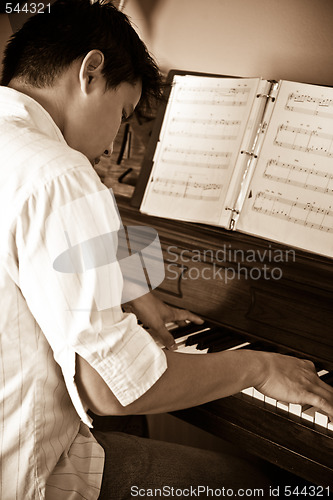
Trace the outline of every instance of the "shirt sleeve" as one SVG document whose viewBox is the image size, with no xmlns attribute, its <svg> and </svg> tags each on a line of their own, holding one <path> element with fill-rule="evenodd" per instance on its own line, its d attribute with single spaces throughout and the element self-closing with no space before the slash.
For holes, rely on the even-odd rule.
<svg viewBox="0 0 333 500">
<path fill-rule="evenodd" d="M 121 303 L 123 282 L 121 270 L 116 258 L 117 232 L 121 224 L 112 194 L 100 181 L 97 175 L 89 165 L 70 169 L 43 184 L 25 201 L 17 221 L 15 234 L 19 267 L 19 286 L 29 308 L 42 330 L 53 350 L 55 359 L 61 367 L 69 393 L 82 420 L 89 424 L 74 382 L 76 353 L 85 359 L 102 377 L 122 405 L 126 406 L 138 398 L 154 384 L 167 368 L 165 355 L 148 333 L 138 325 L 135 315 L 122 312 Z"/>
</svg>

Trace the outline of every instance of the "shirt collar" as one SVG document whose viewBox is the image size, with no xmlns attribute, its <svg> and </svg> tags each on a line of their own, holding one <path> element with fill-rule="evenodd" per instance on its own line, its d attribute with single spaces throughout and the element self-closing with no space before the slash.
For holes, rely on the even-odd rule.
<svg viewBox="0 0 333 500">
<path fill-rule="evenodd" d="M 40 130 L 49 137 L 60 142 L 66 142 L 59 128 L 54 121 L 49 113 L 35 100 L 23 93 L 8 87 L 0 86 L 0 117 L 15 117 L 22 120 L 27 121 L 36 128 Z"/>
</svg>

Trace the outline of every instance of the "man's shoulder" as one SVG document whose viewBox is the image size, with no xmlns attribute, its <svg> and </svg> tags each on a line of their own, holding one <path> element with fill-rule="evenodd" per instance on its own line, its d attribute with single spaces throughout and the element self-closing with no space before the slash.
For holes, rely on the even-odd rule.
<svg viewBox="0 0 333 500">
<path fill-rule="evenodd" d="M 79 169 L 87 172 L 94 176 L 95 174 L 91 165 L 87 158 L 81 153 L 69 147 L 65 141 L 61 141 L 54 137 L 51 137 L 42 130 L 37 128 L 21 119 L 17 120 L 13 119 L 2 122 L 0 117 L 0 127 L 1 131 L 0 146 L 0 177 L 16 179 L 20 185 L 37 181 L 42 183 L 47 182 L 71 171 Z"/>
<path fill-rule="evenodd" d="M 69 147 L 65 141 L 59 141 L 46 135 L 42 131 L 30 126 L 25 126 L 21 120 L 19 124 L 10 123 L 7 127 L 0 127 L 4 132 L 0 139 L 0 207 L 11 206 L 11 212 L 19 213 L 24 206 L 25 202 L 32 198 L 40 200 L 50 196 L 55 196 L 60 193 L 67 193 L 68 200 L 75 198 L 85 191 L 99 191 L 102 187 L 100 180 L 87 158 L 81 153 Z"/>
<path fill-rule="evenodd" d="M 24 163 L 24 171 L 29 170 L 30 177 L 34 170 L 42 171 L 43 165 L 52 165 L 53 169 L 66 170 L 74 165 L 91 165 L 86 157 L 68 146 L 61 132 L 47 111 L 37 102 L 29 96 L 10 88 L 0 86 L 0 158 L 1 168 L 5 168 L 9 164 L 11 169 L 19 173 L 20 167 Z"/>
</svg>

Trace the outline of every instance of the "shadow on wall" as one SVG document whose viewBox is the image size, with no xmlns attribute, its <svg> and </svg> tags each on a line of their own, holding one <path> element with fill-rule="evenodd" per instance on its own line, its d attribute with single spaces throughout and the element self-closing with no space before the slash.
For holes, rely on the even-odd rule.
<svg viewBox="0 0 333 500">
<path fill-rule="evenodd" d="M 137 5 L 142 14 L 144 18 L 148 35 L 151 36 L 153 32 L 153 22 L 154 14 L 158 7 L 161 2 L 161 0 L 136 0 Z"/>
</svg>

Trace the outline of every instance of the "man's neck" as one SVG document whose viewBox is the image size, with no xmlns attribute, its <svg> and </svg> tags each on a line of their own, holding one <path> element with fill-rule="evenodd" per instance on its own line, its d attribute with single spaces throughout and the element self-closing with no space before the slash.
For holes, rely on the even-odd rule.
<svg viewBox="0 0 333 500">
<path fill-rule="evenodd" d="M 58 94 L 57 87 L 46 87 L 40 88 L 29 85 L 22 81 L 18 79 L 12 79 L 7 86 L 22 93 L 30 97 L 40 104 L 50 115 L 60 130 L 63 132 L 64 125 L 62 124 L 64 123 L 62 111 L 61 101 Z"/>
</svg>

